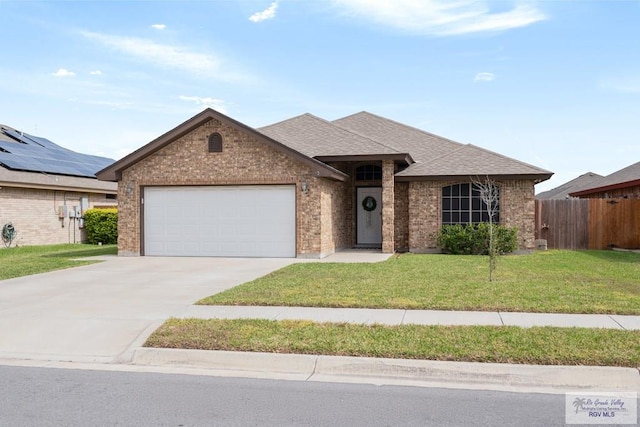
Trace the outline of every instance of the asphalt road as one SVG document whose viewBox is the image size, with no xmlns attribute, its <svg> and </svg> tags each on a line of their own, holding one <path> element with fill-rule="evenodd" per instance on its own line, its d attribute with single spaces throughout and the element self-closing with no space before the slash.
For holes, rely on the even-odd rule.
<svg viewBox="0 0 640 427">
<path fill-rule="evenodd" d="M 226 378 L 205 376 L 0 366 L 0 426 L 7 426 L 305 426 L 542 426 L 564 426 L 564 395 L 531 394 L 410 387 Z"/>
</svg>

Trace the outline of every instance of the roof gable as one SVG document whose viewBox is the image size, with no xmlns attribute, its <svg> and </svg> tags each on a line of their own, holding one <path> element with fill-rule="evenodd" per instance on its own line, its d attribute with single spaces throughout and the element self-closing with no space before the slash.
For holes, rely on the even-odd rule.
<svg viewBox="0 0 640 427">
<path fill-rule="evenodd" d="M 315 176 L 344 180 L 348 177 L 343 173 L 288 146 L 248 126 L 210 108 L 208 108 L 125 157 L 97 173 L 99 180 L 116 181 L 121 179 L 122 171 L 133 165 L 179 139 L 208 121 L 214 119 L 251 135 L 259 141 L 288 154 L 311 167 Z"/>
</svg>

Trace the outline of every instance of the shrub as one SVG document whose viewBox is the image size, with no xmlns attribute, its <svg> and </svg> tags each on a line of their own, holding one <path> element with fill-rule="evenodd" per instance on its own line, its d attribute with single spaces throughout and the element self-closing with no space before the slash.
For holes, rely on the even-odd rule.
<svg viewBox="0 0 640 427">
<path fill-rule="evenodd" d="M 444 225 L 440 231 L 437 238 L 438 245 L 447 253 L 456 254 L 472 254 L 489 255 L 489 223 L 481 223 L 472 225 Z M 494 246 L 497 254 L 503 254 L 515 251 L 517 248 L 517 229 L 494 224 L 493 226 L 494 238 Z"/>
<path fill-rule="evenodd" d="M 89 209 L 84 214 L 84 225 L 87 236 L 87 242 L 91 244 L 103 243 L 104 244 L 116 244 L 118 235 L 117 227 L 118 219 L 118 210 L 113 208 L 111 209 Z"/>
</svg>

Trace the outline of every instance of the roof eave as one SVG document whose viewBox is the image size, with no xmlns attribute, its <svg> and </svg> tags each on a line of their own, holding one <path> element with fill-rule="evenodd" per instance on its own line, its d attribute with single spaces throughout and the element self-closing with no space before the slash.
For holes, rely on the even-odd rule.
<svg viewBox="0 0 640 427">
<path fill-rule="evenodd" d="M 471 174 L 473 175 L 466 174 L 462 175 L 396 175 L 395 180 L 399 182 L 422 181 L 433 181 L 456 180 L 464 179 L 468 180 L 471 178 L 484 177 L 488 177 L 493 180 L 505 180 L 509 179 L 518 180 L 534 180 L 536 184 L 549 179 L 553 174 L 488 174 L 490 175 L 482 174 Z"/>
<path fill-rule="evenodd" d="M 360 155 L 341 155 L 319 156 L 314 156 L 314 158 L 322 162 L 356 161 L 373 161 L 390 160 L 399 161 L 407 164 L 411 164 L 415 163 L 410 154 L 406 153 L 382 154 Z"/>
<path fill-rule="evenodd" d="M 5 187 L 43 190 L 64 191 L 68 191 L 84 193 L 109 194 L 117 194 L 117 185 L 115 188 L 111 189 L 100 187 L 66 185 L 54 184 L 56 185 L 22 182 L 0 181 L 0 188 Z"/>
<path fill-rule="evenodd" d="M 637 185 L 640 186 L 640 179 L 619 183 L 598 187 L 591 188 L 575 192 L 569 193 L 570 196 L 575 197 L 596 193 L 620 189 L 635 186 Z"/>
</svg>

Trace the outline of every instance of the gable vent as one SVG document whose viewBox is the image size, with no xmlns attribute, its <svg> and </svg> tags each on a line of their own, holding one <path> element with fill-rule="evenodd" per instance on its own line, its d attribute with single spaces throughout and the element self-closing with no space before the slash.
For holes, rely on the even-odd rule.
<svg viewBox="0 0 640 427">
<path fill-rule="evenodd" d="M 208 149 L 209 153 L 222 152 L 222 136 L 218 133 L 214 133 L 209 136 L 208 141 Z"/>
</svg>

